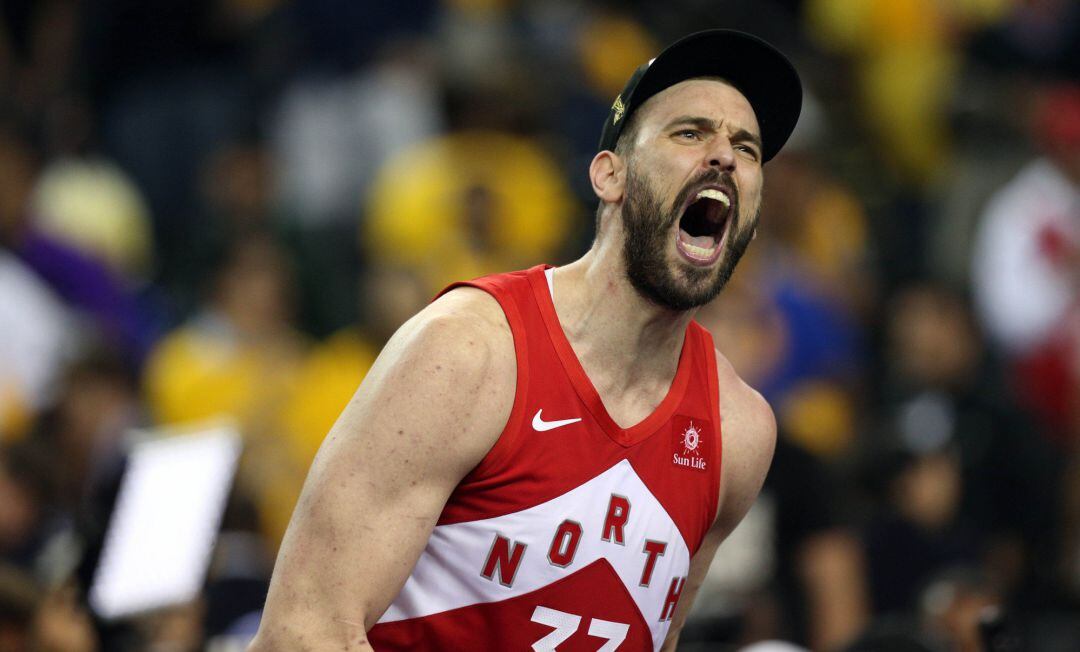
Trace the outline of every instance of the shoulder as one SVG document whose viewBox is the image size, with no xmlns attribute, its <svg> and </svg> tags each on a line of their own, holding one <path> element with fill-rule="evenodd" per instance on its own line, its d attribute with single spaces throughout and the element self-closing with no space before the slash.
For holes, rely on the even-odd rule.
<svg viewBox="0 0 1080 652">
<path fill-rule="evenodd" d="M 449 292 L 430 304 L 402 326 L 388 343 L 385 352 L 412 359 L 449 362 L 454 364 L 453 372 L 466 375 L 498 375 L 514 368 L 514 345 L 510 327 L 499 303 L 485 291 L 470 287 L 460 287 Z"/>
<path fill-rule="evenodd" d="M 478 328 L 486 331 L 490 330 L 492 334 L 505 332 L 508 337 L 510 332 L 508 323 L 502 308 L 497 300 L 487 291 L 472 286 L 460 286 L 444 294 L 430 304 L 415 317 L 421 323 L 436 321 L 444 324 Z"/>
<path fill-rule="evenodd" d="M 427 380 L 437 384 L 440 378 L 449 377 L 457 381 L 470 380 L 506 381 L 491 389 L 507 389 L 513 394 L 516 363 L 513 338 L 508 322 L 499 303 L 485 291 L 470 287 L 462 287 L 453 290 L 435 300 L 402 326 L 388 342 L 380 358 L 387 358 L 397 366 L 407 365 L 423 371 Z"/>
<path fill-rule="evenodd" d="M 723 446 L 720 508 L 716 525 L 726 531 L 733 529 L 749 509 L 760 490 L 770 466 L 775 448 L 777 428 L 773 411 L 763 396 L 742 380 L 725 357 L 718 350 L 716 353 L 720 408 L 723 432 Z"/>
<path fill-rule="evenodd" d="M 466 464 L 478 462 L 498 437 L 509 418 L 516 390 L 516 363 L 512 333 L 498 302 L 484 291 L 471 288 L 458 288 L 439 298 L 403 325 L 390 339 L 376 360 L 350 404 L 347 414 L 355 414 L 359 421 L 367 423 L 387 414 L 412 425 L 420 437 L 454 438 Z"/>
<path fill-rule="evenodd" d="M 725 422 L 725 427 L 736 425 L 736 435 L 744 435 L 754 443 L 767 446 L 770 450 L 775 442 L 776 424 L 773 410 L 763 396 L 744 381 L 718 349 L 716 353 L 718 382 L 720 393 L 721 412 Z"/>
</svg>

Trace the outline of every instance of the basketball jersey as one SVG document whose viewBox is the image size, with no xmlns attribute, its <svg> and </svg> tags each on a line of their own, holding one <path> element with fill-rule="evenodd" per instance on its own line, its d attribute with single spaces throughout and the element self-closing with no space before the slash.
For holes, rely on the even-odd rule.
<svg viewBox="0 0 1080 652">
<path fill-rule="evenodd" d="M 489 293 L 500 303 L 512 331 L 517 363 L 517 389 L 510 417 L 496 444 L 450 495 L 426 547 L 401 591 L 368 635 L 375 650 L 548 650 L 571 651 L 656 650 L 662 645 L 688 574 L 690 560 L 713 522 L 718 508 L 721 450 L 715 354 L 710 336 L 697 322 L 688 325 L 676 373 L 668 394 L 648 418 L 629 428 L 621 428 L 610 417 L 567 340 L 555 312 L 544 265 L 449 286 L 474 286 Z"/>
</svg>

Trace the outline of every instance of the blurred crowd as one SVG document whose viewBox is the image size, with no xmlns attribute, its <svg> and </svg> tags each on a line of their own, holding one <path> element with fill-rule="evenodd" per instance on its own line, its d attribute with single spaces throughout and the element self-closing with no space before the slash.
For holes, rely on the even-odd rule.
<svg viewBox="0 0 1080 652">
<path fill-rule="evenodd" d="M 1080 3 L 1068 0 L 449 0 L 6 0 L 0 4 L 0 651 L 238 650 L 255 629 L 276 550 L 318 445 L 390 334 L 449 281 L 575 258 L 590 245 L 595 203 L 585 174 L 609 106 L 632 70 L 674 38 L 703 27 L 739 27 L 770 40 L 793 58 L 807 87 L 803 116 L 788 148 L 765 168 L 765 204 L 759 236 L 725 292 L 698 315 L 742 376 L 770 399 L 781 437 L 762 499 L 717 556 L 680 649 L 733 650 L 758 641 L 780 640 L 813 650 L 1068 651 L 1080 650 Z M 133 430 L 224 418 L 239 424 L 245 449 L 203 590 L 197 601 L 119 621 L 101 621 L 85 602 Z"/>
</svg>

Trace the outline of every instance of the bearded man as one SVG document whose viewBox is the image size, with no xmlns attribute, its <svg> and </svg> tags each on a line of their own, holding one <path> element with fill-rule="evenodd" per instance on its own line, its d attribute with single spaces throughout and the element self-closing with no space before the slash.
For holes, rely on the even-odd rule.
<svg viewBox="0 0 1080 652">
<path fill-rule="evenodd" d="M 743 382 L 693 318 L 695 309 L 718 295 L 753 236 L 761 203 L 763 164 L 775 155 L 793 130 L 801 105 L 800 79 L 786 57 L 758 38 L 726 29 L 686 36 L 637 70 L 613 105 L 588 173 L 599 204 L 595 242 L 583 257 L 559 269 L 543 266 L 452 285 L 394 335 L 320 448 L 280 552 L 254 650 L 672 650 L 698 587 L 718 546 L 751 507 L 769 466 L 777 436 L 772 411 L 760 395 Z"/>
</svg>

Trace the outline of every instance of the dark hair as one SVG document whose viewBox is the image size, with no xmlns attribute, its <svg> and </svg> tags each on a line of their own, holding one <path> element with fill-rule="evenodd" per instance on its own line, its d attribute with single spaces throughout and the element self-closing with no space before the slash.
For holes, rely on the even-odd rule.
<svg viewBox="0 0 1080 652">
<path fill-rule="evenodd" d="M 614 152 L 621 157 L 625 157 L 631 153 L 640 127 L 640 122 L 641 110 L 630 115 L 618 138 Z"/>
</svg>

